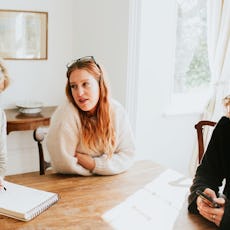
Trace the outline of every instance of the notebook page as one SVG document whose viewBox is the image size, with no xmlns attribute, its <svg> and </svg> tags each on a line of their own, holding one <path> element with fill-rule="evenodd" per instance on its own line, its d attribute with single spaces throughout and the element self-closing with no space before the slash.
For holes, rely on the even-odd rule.
<svg viewBox="0 0 230 230">
<path fill-rule="evenodd" d="M 24 186 L 12 183 L 5 181 L 5 186 L 7 190 L 5 191 L 0 192 L 0 212 L 2 212 L 6 214 L 15 216 L 22 219 L 27 215 L 25 214 L 36 208 L 40 208 L 40 204 L 45 204 L 47 200 L 54 196 L 57 196 L 57 194 L 41 190 L 39 190 Z"/>
</svg>

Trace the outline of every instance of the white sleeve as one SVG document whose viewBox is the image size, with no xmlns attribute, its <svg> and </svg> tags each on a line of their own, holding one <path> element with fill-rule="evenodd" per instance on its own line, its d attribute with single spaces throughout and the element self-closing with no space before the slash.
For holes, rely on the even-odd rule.
<svg viewBox="0 0 230 230">
<path fill-rule="evenodd" d="M 6 120 L 5 113 L 0 109 L 0 141 L 0 176 L 3 177 L 4 177 L 6 171 L 7 161 L 7 149 L 6 144 L 7 139 L 6 132 Z"/>
<path fill-rule="evenodd" d="M 115 117 L 116 122 L 115 129 L 117 137 L 116 140 L 116 148 L 111 158 L 107 158 L 107 154 L 103 154 L 103 155 L 99 157 L 95 157 L 95 167 L 93 171 L 93 173 L 101 175 L 112 175 L 124 172 L 126 170 L 130 167 L 133 162 L 135 154 L 134 138 L 132 132 L 128 117 L 124 110 L 118 110 L 120 111 L 116 113 L 116 119 Z"/>
<path fill-rule="evenodd" d="M 78 135 L 79 137 L 79 129 L 78 129 L 76 120 L 73 115 L 72 117 L 69 116 L 63 116 L 60 114 L 58 114 L 53 117 L 46 140 L 47 149 L 50 155 L 52 168 L 58 172 L 62 173 L 73 174 L 79 174 L 84 176 L 88 176 L 92 175 L 92 173 L 77 163 L 77 159 L 74 157 L 77 144 L 79 140 Z"/>
</svg>

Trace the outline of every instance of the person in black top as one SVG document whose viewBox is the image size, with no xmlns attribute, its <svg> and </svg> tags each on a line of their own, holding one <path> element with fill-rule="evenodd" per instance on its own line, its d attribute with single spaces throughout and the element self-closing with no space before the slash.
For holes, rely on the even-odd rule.
<svg viewBox="0 0 230 230">
<path fill-rule="evenodd" d="M 208 220 L 212 222 L 222 230 L 226 229 L 230 230 L 230 201 L 229 203 L 230 195 L 230 118 L 227 116 L 223 116 L 218 122 L 214 129 L 206 151 L 203 158 L 201 163 L 198 167 L 196 171 L 192 186 L 190 188 L 190 193 L 188 199 L 188 210 L 192 213 L 196 213 L 201 215 Z M 197 190 L 201 190 L 202 191 L 213 198 L 213 200 L 220 204 L 221 208 L 214 208 L 209 206 L 201 197 L 196 194 Z M 225 181 L 223 192 L 224 196 L 220 196 L 219 191 L 219 187 L 221 187 L 224 179 Z"/>
</svg>

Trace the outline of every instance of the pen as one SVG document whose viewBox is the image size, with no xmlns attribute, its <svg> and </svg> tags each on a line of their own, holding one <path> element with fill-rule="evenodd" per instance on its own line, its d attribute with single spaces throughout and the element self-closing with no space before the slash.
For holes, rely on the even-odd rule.
<svg viewBox="0 0 230 230">
<path fill-rule="evenodd" d="M 7 190 L 6 187 L 3 187 L 5 191 Z"/>
</svg>

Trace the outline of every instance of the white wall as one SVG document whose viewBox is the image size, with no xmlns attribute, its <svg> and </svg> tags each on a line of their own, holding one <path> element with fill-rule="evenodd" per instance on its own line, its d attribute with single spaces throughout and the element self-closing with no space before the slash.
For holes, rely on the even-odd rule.
<svg viewBox="0 0 230 230">
<path fill-rule="evenodd" d="M 14 0 L 0 0 L 0 5 L 1 9 L 33 10 L 34 11 L 44 11 L 48 12 L 48 60 L 37 60 L 33 61 L 19 60 L 8 60 L 6 62 L 11 79 L 11 84 L 9 88 L 2 96 L 2 102 L 5 107 L 12 107 L 17 100 L 29 99 L 42 101 L 46 105 L 56 104 L 63 100 L 64 90 L 63 86 L 65 83 L 65 66 L 72 54 L 72 41 L 73 33 L 71 25 L 72 17 L 72 0 L 60 1 L 51 0 L 47 1 L 31 0 L 30 1 L 24 0 L 18 0 L 16 5 Z"/>
<path fill-rule="evenodd" d="M 65 70 L 65 65 L 69 60 L 86 55 L 94 55 L 99 63 L 103 64 L 107 71 L 111 85 L 113 96 L 119 100 L 122 104 L 126 105 L 127 68 L 128 62 L 129 0 L 99 0 L 95 1 L 85 0 L 51 0 L 47 1 L 33 0 L 17 0 L 17 4 L 12 0 L 0 0 L 0 7 L 4 9 L 17 9 L 47 11 L 49 15 L 49 41 L 48 60 L 42 61 L 6 61 L 12 80 L 9 90 L 5 92 L 2 101 L 5 107 L 12 106 L 16 100 L 29 97 L 34 100 L 40 100 L 47 105 L 59 104 L 64 98 Z M 162 116 L 170 100 L 173 67 L 175 34 L 174 13 L 174 3 L 170 0 L 154 1 L 142 0 L 141 5 L 140 56 L 138 88 L 136 92 L 138 100 L 130 102 L 137 106 L 136 141 L 138 158 L 148 158 L 187 174 L 195 139 L 195 131 L 193 127 L 199 116 L 197 114 L 174 116 Z M 36 145 L 32 139 L 32 131 L 10 133 L 8 137 L 9 165 L 8 174 L 38 170 L 38 155 Z M 27 160 L 26 166 L 22 163 Z"/>
<path fill-rule="evenodd" d="M 112 96 L 118 100 L 124 105 L 125 104 L 127 69 L 128 55 L 128 47 L 129 1 L 127 0 L 98 0 L 94 1 L 90 0 L 78 0 L 74 1 L 73 14 L 74 42 L 73 49 L 74 57 L 79 57 L 87 55 L 93 55 L 99 63 L 103 65 L 107 73 L 112 92 Z"/>
<path fill-rule="evenodd" d="M 16 101 L 27 99 L 41 101 L 46 105 L 57 105 L 63 101 L 65 97 L 64 94 L 66 63 L 73 59 L 88 55 L 94 55 L 99 63 L 103 65 L 107 71 L 113 95 L 117 99 L 123 104 L 125 104 L 127 63 L 128 41 L 128 1 L 99 0 L 95 1 L 83 0 L 51 0 L 47 1 L 33 0 L 18 0 L 16 5 L 14 0 L 0 0 L 0 9 L 16 9 L 36 11 L 48 11 L 48 60 L 38 61 L 18 61 L 7 60 L 6 64 L 11 77 L 11 84 L 8 90 L 1 95 L 1 106 L 5 108 L 14 107 Z M 7 174 L 11 174 L 38 170 L 38 156 L 36 143 L 32 140 L 32 131 L 25 131 L 21 132 L 13 132 L 8 135 L 8 150 L 9 162 Z"/>
<path fill-rule="evenodd" d="M 56 105 L 64 100 L 65 74 L 65 66 L 72 55 L 72 40 L 73 36 L 72 25 L 72 0 L 59 1 L 55 0 L 44 1 L 36 0 L 18 0 L 17 3 L 12 0 L 0 0 L 0 9 L 7 9 L 28 10 L 35 11 L 44 11 L 48 12 L 48 60 L 33 61 L 21 60 L 5 60 L 11 79 L 11 86 L 1 96 L 1 102 L 3 107 L 14 107 L 16 101 L 28 99 L 40 101 L 44 103 L 44 105 Z M 26 131 L 24 132 L 13 132 L 8 135 L 8 155 L 9 161 L 8 170 L 8 174 L 29 171 L 33 171 L 38 169 L 38 151 L 35 143 L 32 138 L 32 131 Z"/>
<path fill-rule="evenodd" d="M 190 163 L 196 139 L 194 125 L 199 118 L 199 114 L 183 115 L 163 116 L 170 102 L 174 65 L 174 54 L 176 25 L 175 22 L 175 2 L 170 0 L 154 1 L 142 0 L 141 24 L 140 53 L 139 79 L 137 113 L 136 138 L 138 158 L 148 158 L 189 175 Z"/>
</svg>

